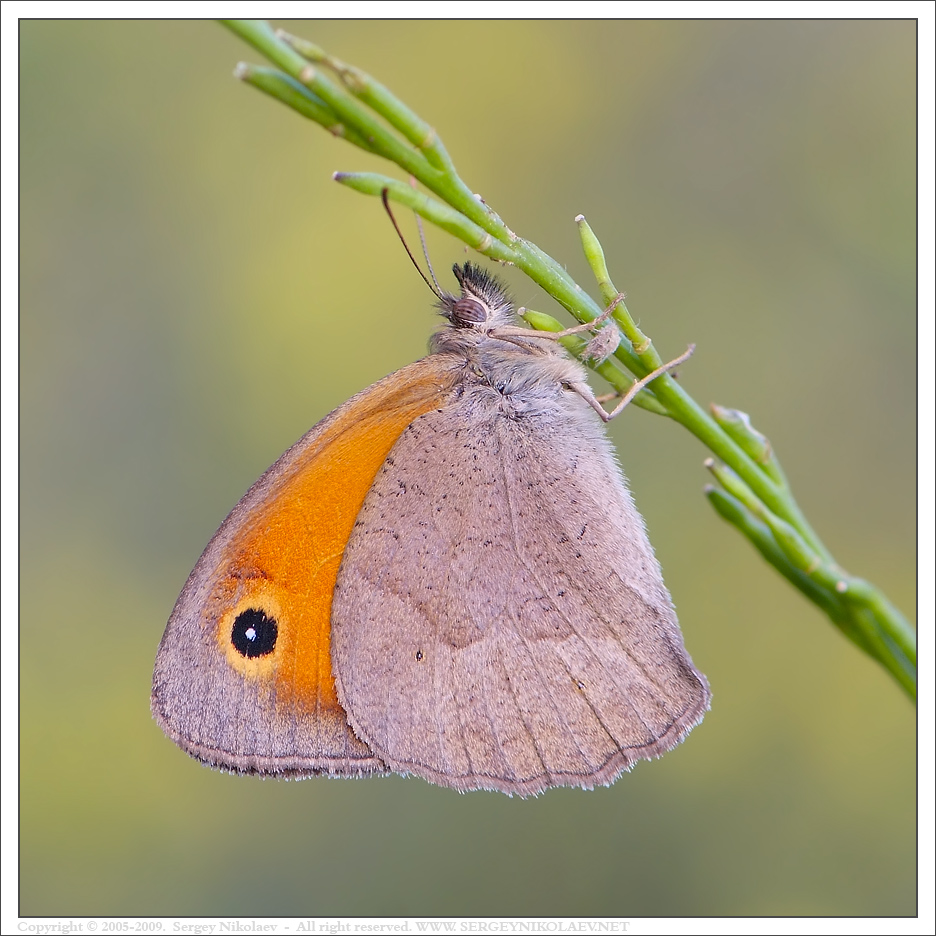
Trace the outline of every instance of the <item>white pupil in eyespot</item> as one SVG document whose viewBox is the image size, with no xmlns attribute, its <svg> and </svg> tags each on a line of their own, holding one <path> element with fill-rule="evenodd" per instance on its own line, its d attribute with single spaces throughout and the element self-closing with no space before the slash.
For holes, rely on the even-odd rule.
<svg viewBox="0 0 936 936">
<path fill-rule="evenodd" d="M 249 640 L 254 642 L 257 638 L 257 634 L 255 628 L 249 627 L 245 632 L 245 637 Z"/>
</svg>

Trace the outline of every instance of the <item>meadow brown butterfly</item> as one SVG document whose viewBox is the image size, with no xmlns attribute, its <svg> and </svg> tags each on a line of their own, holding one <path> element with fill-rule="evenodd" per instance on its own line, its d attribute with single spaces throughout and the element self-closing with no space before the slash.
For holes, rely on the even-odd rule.
<svg viewBox="0 0 936 936">
<path fill-rule="evenodd" d="M 430 355 L 373 384 L 327 416 L 274 464 L 235 507 L 208 545 L 180 595 L 157 652 L 151 701 L 154 716 L 169 738 L 205 764 L 235 772 L 286 777 L 354 777 L 393 771 L 464 791 L 484 788 L 528 796 L 552 787 L 609 784 L 638 760 L 660 756 L 681 741 L 709 709 L 710 689 L 688 654 L 641 517 L 633 505 L 579 365 L 554 343 L 517 328 L 513 308 L 499 282 L 467 262 L 455 268 L 461 295 L 441 294 L 440 309 L 448 323 L 432 338 Z"/>
</svg>

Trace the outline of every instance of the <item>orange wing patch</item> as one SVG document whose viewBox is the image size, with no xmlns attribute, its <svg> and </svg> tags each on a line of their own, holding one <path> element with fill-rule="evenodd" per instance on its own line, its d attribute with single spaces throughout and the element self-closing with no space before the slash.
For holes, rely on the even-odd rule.
<svg viewBox="0 0 936 936">
<path fill-rule="evenodd" d="M 230 665 L 244 676 L 271 688 L 276 703 L 309 713 L 324 709 L 342 711 L 336 696 L 330 658 L 330 618 L 332 595 L 344 550 L 364 498 L 397 438 L 415 418 L 444 404 L 456 380 L 455 372 L 435 355 L 396 372 L 351 399 L 315 427 L 277 462 L 248 493 L 234 514 L 249 511 L 249 519 L 226 543 L 206 617 L 218 621 L 216 638 Z"/>
</svg>

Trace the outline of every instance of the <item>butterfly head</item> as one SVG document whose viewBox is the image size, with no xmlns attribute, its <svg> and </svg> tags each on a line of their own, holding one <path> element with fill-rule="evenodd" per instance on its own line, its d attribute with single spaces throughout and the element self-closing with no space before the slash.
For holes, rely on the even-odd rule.
<svg viewBox="0 0 936 936">
<path fill-rule="evenodd" d="M 515 320 L 513 304 L 501 283 L 484 269 L 468 262 L 462 266 L 454 265 L 453 272 L 461 288 L 461 296 L 443 292 L 440 297 L 439 308 L 455 329 L 472 329 L 485 334 L 497 326 L 514 324 Z"/>
</svg>

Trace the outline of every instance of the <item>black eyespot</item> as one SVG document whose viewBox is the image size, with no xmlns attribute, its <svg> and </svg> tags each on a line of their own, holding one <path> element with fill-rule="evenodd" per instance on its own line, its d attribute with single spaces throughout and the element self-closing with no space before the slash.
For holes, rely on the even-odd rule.
<svg viewBox="0 0 936 936">
<path fill-rule="evenodd" d="M 420 662 L 423 658 L 423 654 L 421 650 L 417 650 L 415 656 L 415 660 Z"/>
<path fill-rule="evenodd" d="M 236 650 L 243 656 L 249 658 L 254 658 L 271 654 L 275 648 L 278 632 L 278 627 L 275 620 L 268 617 L 263 611 L 251 608 L 241 613 L 236 619 L 232 628 L 231 641 Z"/>
</svg>

